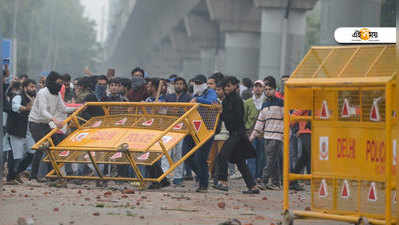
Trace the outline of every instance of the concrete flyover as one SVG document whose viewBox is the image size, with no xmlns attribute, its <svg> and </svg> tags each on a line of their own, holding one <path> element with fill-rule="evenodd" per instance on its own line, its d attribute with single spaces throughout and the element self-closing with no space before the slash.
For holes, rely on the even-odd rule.
<svg viewBox="0 0 399 225">
<path fill-rule="evenodd" d="M 163 0 L 129 0 L 130 4 L 119 10 L 123 11 L 116 15 L 126 19 L 116 20 L 112 25 L 113 29 L 109 34 L 106 48 L 107 56 L 107 66 L 117 68 L 118 74 L 125 77 L 134 66 L 140 65 L 153 76 L 165 77 L 172 73 L 178 74 L 188 78 L 200 73 L 207 75 L 217 71 L 237 76 L 241 78 L 248 77 L 255 79 L 262 78 L 268 75 L 273 75 L 278 79 L 281 75 L 290 74 L 297 65 L 305 53 L 306 18 L 307 12 L 313 9 L 318 0 Z M 320 44 L 327 45 L 334 45 L 333 32 L 337 27 L 348 26 L 379 26 L 382 0 L 320 0 Z M 113 0 L 114 4 L 127 1 Z M 355 6 L 358 10 L 352 10 Z"/>
</svg>

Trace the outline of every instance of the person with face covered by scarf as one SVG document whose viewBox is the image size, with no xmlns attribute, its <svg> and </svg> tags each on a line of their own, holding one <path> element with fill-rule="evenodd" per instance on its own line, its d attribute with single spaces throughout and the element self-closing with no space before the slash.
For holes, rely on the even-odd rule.
<svg viewBox="0 0 399 225">
<path fill-rule="evenodd" d="M 59 93 L 61 89 L 62 85 L 62 79 L 61 75 L 56 72 L 51 71 L 46 79 L 46 87 L 39 90 L 33 103 L 33 105 L 28 118 L 29 124 L 29 129 L 35 142 L 37 142 L 41 139 L 48 133 L 51 131 L 50 124 L 57 127 L 61 129 L 64 125 L 63 121 L 59 121 L 55 116 L 64 113 L 69 113 L 73 112 L 77 108 L 73 107 L 66 107 Z M 34 154 L 32 165 L 31 179 L 35 179 L 41 181 L 41 177 L 38 177 L 39 167 L 40 161 L 42 157 L 43 153 L 40 151 L 36 151 Z M 40 175 L 44 175 L 45 171 L 40 171 Z M 45 169 L 45 166 L 41 168 Z M 56 142 L 58 140 L 53 140 Z"/>
<path fill-rule="evenodd" d="M 217 96 L 216 91 L 208 87 L 207 82 L 207 80 L 205 76 L 201 74 L 199 74 L 193 79 L 194 83 L 193 88 L 193 99 L 190 101 L 196 103 L 208 104 L 212 104 L 217 103 Z"/>
<path fill-rule="evenodd" d="M 209 176 L 208 169 L 208 165 L 207 161 L 210 149 L 213 142 L 213 136 L 202 146 L 199 149 L 193 156 L 191 156 L 186 160 L 187 164 L 191 169 L 197 176 L 199 180 L 199 186 L 196 192 L 205 193 L 208 189 L 208 180 Z M 207 86 L 207 78 L 203 75 L 199 73 L 192 81 L 194 82 L 193 89 L 193 98 L 191 101 L 192 103 L 211 104 L 217 104 L 217 96 L 216 91 L 212 89 Z M 183 155 L 187 154 L 188 151 L 195 145 L 193 140 L 191 136 L 187 136 L 184 140 L 183 145 Z M 199 114 L 204 113 L 200 107 Z"/>
<path fill-rule="evenodd" d="M 148 97 L 146 94 L 146 89 L 145 85 L 146 83 L 144 77 L 144 72 L 142 69 L 138 68 L 136 68 L 136 69 L 132 71 L 132 75 L 131 86 L 130 90 L 128 92 L 127 97 L 130 102 L 138 102 L 143 101 Z"/>
<path fill-rule="evenodd" d="M 23 183 L 22 179 L 17 175 L 26 169 L 31 162 L 33 157 L 33 152 L 31 148 L 34 144 L 31 134 L 28 129 L 28 116 L 32 106 L 32 104 L 36 95 L 36 82 L 30 79 L 26 79 L 22 85 L 23 90 L 12 98 L 11 103 L 11 110 L 8 114 L 6 128 L 9 135 L 9 141 L 12 151 L 9 151 L 8 160 L 8 171 L 7 180 L 8 184 L 16 184 Z"/>
</svg>

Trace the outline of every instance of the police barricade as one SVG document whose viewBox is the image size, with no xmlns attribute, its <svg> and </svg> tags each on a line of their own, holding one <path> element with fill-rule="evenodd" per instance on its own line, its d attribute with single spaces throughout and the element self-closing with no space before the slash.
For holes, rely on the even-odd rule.
<svg viewBox="0 0 399 225">
<path fill-rule="evenodd" d="M 109 102 L 105 103 L 87 103 L 76 111 L 64 121 L 67 125 L 62 129 L 54 129 L 42 139 L 34 145 L 32 149 L 44 151 L 48 154 L 44 160 L 51 163 L 53 169 L 46 176 L 51 178 L 102 180 L 127 181 L 138 181 L 143 188 L 146 182 L 159 182 L 174 170 L 177 166 L 181 164 L 205 143 L 214 134 L 219 116 L 220 107 L 215 105 L 205 105 L 194 103 L 132 103 Z M 169 164 L 169 169 L 158 177 L 146 177 L 140 170 L 139 165 L 150 166 L 161 160 L 165 156 Z M 174 162 L 169 151 L 187 136 L 191 136 L 195 144 L 189 152 L 180 159 Z M 105 165 L 129 166 L 135 172 L 135 177 L 112 176 L 106 173 Z M 80 165 L 88 165 L 93 171 L 90 175 L 77 175 L 76 168 Z M 103 116 L 95 116 L 86 121 L 84 118 L 87 112 L 100 111 Z M 68 163 L 74 175 L 66 173 Z M 61 141 L 56 141 L 60 136 L 60 132 L 65 132 Z"/>
<path fill-rule="evenodd" d="M 398 108 L 398 78 L 396 74 L 395 57 L 395 45 L 368 45 L 359 46 L 313 47 L 306 55 L 286 83 L 285 96 L 284 182 L 284 224 L 292 224 L 295 218 L 312 218 L 327 219 L 362 224 L 398 224 L 399 216 L 397 197 L 398 157 L 397 148 L 399 137 Z M 290 173 L 289 142 L 290 124 L 300 121 L 310 121 L 312 133 L 311 142 L 311 174 L 305 175 Z M 311 205 L 304 210 L 290 209 L 289 182 L 295 180 L 311 180 Z M 312 113 L 308 116 L 298 116 L 290 115 L 291 110 L 307 110 Z"/>
</svg>

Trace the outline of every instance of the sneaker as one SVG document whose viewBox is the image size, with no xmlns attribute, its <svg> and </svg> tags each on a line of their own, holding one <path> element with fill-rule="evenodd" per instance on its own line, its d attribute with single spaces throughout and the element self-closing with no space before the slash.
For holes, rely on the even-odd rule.
<svg viewBox="0 0 399 225">
<path fill-rule="evenodd" d="M 219 183 L 220 184 L 214 185 L 212 185 L 212 187 L 218 190 L 225 191 L 227 192 L 228 190 L 228 186 L 227 185 L 223 185 Z"/>
<path fill-rule="evenodd" d="M 259 194 L 260 193 L 259 189 L 249 189 L 245 191 L 242 191 L 243 194 Z"/>
<path fill-rule="evenodd" d="M 23 184 L 24 183 L 23 179 L 19 176 L 18 175 L 15 179 L 18 183 Z"/>
<path fill-rule="evenodd" d="M 231 179 L 240 179 L 242 177 L 241 174 L 236 172 L 237 173 L 235 173 L 228 177 Z"/>
<path fill-rule="evenodd" d="M 267 190 L 271 190 L 278 191 L 280 190 L 280 186 L 279 186 L 272 184 L 267 184 L 269 185 L 265 185 L 265 187 Z"/>
<path fill-rule="evenodd" d="M 19 185 L 20 184 L 16 179 L 12 179 L 7 181 L 6 180 L 5 185 Z"/>
<path fill-rule="evenodd" d="M 196 189 L 196 192 L 199 193 L 207 193 L 208 192 L 208 188 L 204 187 L 200 187 Z"/>
<path fill-rule="evenodd" d="M 44 178 L 36 178 L 35 180 L 39 183 L 46 183 L 47 181 L 47 179 L 43 177 Z"/>
</svg>

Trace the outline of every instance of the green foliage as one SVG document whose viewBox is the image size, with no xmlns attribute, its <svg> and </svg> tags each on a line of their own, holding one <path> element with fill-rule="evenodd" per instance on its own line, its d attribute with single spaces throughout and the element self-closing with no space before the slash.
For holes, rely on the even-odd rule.
<svg viewBox="0 0 399 225">
<path fill-rule="evenodd" d="M 84 9 L 79 0 L 0 0 L 0 31 L 4 38 L 13 38 L 13 29 L 15 6 L 15 1 L 18 1 L 16 35 L 18 46 L 18 62 L 17 69 L 19 74 L 25 73 L 34 76 L 43 71 L 55 70 L 61 72 L 68 72 L 77 74 L 81 73 L 86 66 L 93 67 L 94 60 L 100 48 L 96 40 L 95 23 L 84 16 Z"/>
</svg>

